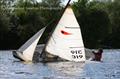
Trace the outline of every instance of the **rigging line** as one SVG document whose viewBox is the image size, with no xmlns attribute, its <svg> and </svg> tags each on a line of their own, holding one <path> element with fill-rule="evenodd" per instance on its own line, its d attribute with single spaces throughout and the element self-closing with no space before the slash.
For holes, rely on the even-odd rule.
<svg viewBox="0 0 120 79">
<path fill-rule="evenodd" d="M 61 18 L 63 13 L 64 13 L 67 7 L 68 7 L 71 0 L 69 0 L 67 4 L 62 12 L 61 16 L 58 21 L 60 21 Z M 42 51 L 41 56 L 42 57 L 43 53 L 46 57 L 45 49 L 47 45 L 48 42 L 47 41 Z M 56 23 L 55 26 L 54 26 L 50 36 L 52 36 L 52 34 L 54 31 L 54 30 L 56 27 L 58 23 Z M 50 38 L 51 37 L 47 38 L 50 39 Z M 54 19 L 53 18 L 53 20 L 54 20 Z"/>
<path fill-rule="evenodd" d="M 56 44 L 56 42 L 53 36 L 51 36 L 55 44 Z"/>
<path fill-rule="evenodd" d="M 69 0 L 65 7 L 61 13 L 60 19 L 59 17 L 57 24 L 56 22 L 54 29 L 53 27 L 53 30 L 51 34 L 55 31 L 54 30 L 59 22 L 61 18 L 67 7 L 68 7 L 71 0 Z"/>
<path fill-rule="evenodd" d="M 52 37 L 52 33 L 54 32 L 54 30 L 59 22 L 62 16 L 62 15 L 65 11 L 67 7 L 68 7 L 71 0 L 69 0 L 62 12 L 61 16 L 58 21 L 53 28 L 51 35 Z"/>
<path fill-rule="evenodd" d="M 50 36 L 48 38 L 49 40 L 51 35 L 52 37 L 52 33 L 54 32 L 54 30 L 59 22 L 62 16 L 62 15 L 65 11 L 67 7 L 68 7 L 71 0 L 69 0 L 64 9 L 61 13 L 61 16 L 58 21 L 54 26 Z M 45 47 L 44 48 L 45 48 L 48 42 L 46 42 Z M 56 19 L 53 19 L 53 23 L 54 21 Z M 47 28 L 46 27 L 46 29 L 47 29 Z M 44 50 L 44 49 L 43 49 L 43 50 Z"/>
<path fill-rule="evenodd" d="M 55 19 L 53 19 L 48 23 L 47 24 L 45 27 L 47 27 L 52 23 L 53 23 Z"/>
</svg>

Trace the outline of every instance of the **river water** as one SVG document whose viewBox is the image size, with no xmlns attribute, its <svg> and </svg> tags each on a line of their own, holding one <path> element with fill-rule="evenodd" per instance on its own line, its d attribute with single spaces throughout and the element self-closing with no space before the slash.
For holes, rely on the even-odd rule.
<svg viewBox="0 0 120 79">
<path fill-rule="evenodd" d="M 34 63 L 28 62 L 30 63 L 22 62 L 21 62 L 13 57 L 11 51 L 0 51 L 0 79 L 120 79 L 120 50 L 104 50 L 103 56 L 102 61 L 103 59 L 103 62 L 99 62 L 89 61 L 88 60 L 84 63 L 68 62 L 55 62 L 43 64 L 44 63 Z"/>
</svg>

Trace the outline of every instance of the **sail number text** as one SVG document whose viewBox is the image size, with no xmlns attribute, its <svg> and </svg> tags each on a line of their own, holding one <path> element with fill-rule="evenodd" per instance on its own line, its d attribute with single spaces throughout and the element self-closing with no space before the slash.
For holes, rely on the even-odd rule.
<svg viewBox="0 0 120 79">
<path fill-rule="evenodd" d="M 77 59 L 82 58 L 83 57 L 82 52 L 81 50 L 71 50 L 72 56 L 72 58 Z"/>
</svg>

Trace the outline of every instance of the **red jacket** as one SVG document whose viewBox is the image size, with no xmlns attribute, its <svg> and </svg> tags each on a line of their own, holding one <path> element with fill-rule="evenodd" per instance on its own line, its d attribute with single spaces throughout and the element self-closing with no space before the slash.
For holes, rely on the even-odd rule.
<svg viewBox="0 0 120 79">
<path fill-rule="evenodd" d="M 98 51 L 97 53 L 93 52 L 95 56 L 96 57 L 92 60 L 98 61 L 101 61 L 102 56 L 102 52 L 100 52 Z"/>
</svg>

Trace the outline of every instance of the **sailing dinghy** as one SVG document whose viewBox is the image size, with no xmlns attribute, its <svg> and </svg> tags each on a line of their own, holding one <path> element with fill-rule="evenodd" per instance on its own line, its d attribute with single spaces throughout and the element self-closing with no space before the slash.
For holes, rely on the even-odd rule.
<svg viewBox="0 0 120 79">
<path fill-rule="evenodd" d="M 80 27 L 76 19 L 72 9 L 69 5 L 66 9 L 59 22 L 55 28 L 48 41 L 46 45 L 45 46 L 44 51 L 48 53 L 59 57 L 66 60 L 78 62 L 80 61 L 84 61 L 86 60 L 85 55 L 85 48 L 84 46 L 81 32 Z"/>
<path fill-rule="evenodd" d="M 38 42 L 44 31 L 46 27 L 43 28 L 39 31 L 32 37 L 23 45 L 17 50 L 15 51 L 13 51 L 13 55 L 14 57 L 23 61 L 32 61 L 33 59 L 34 52 Z"/>
</svg>

